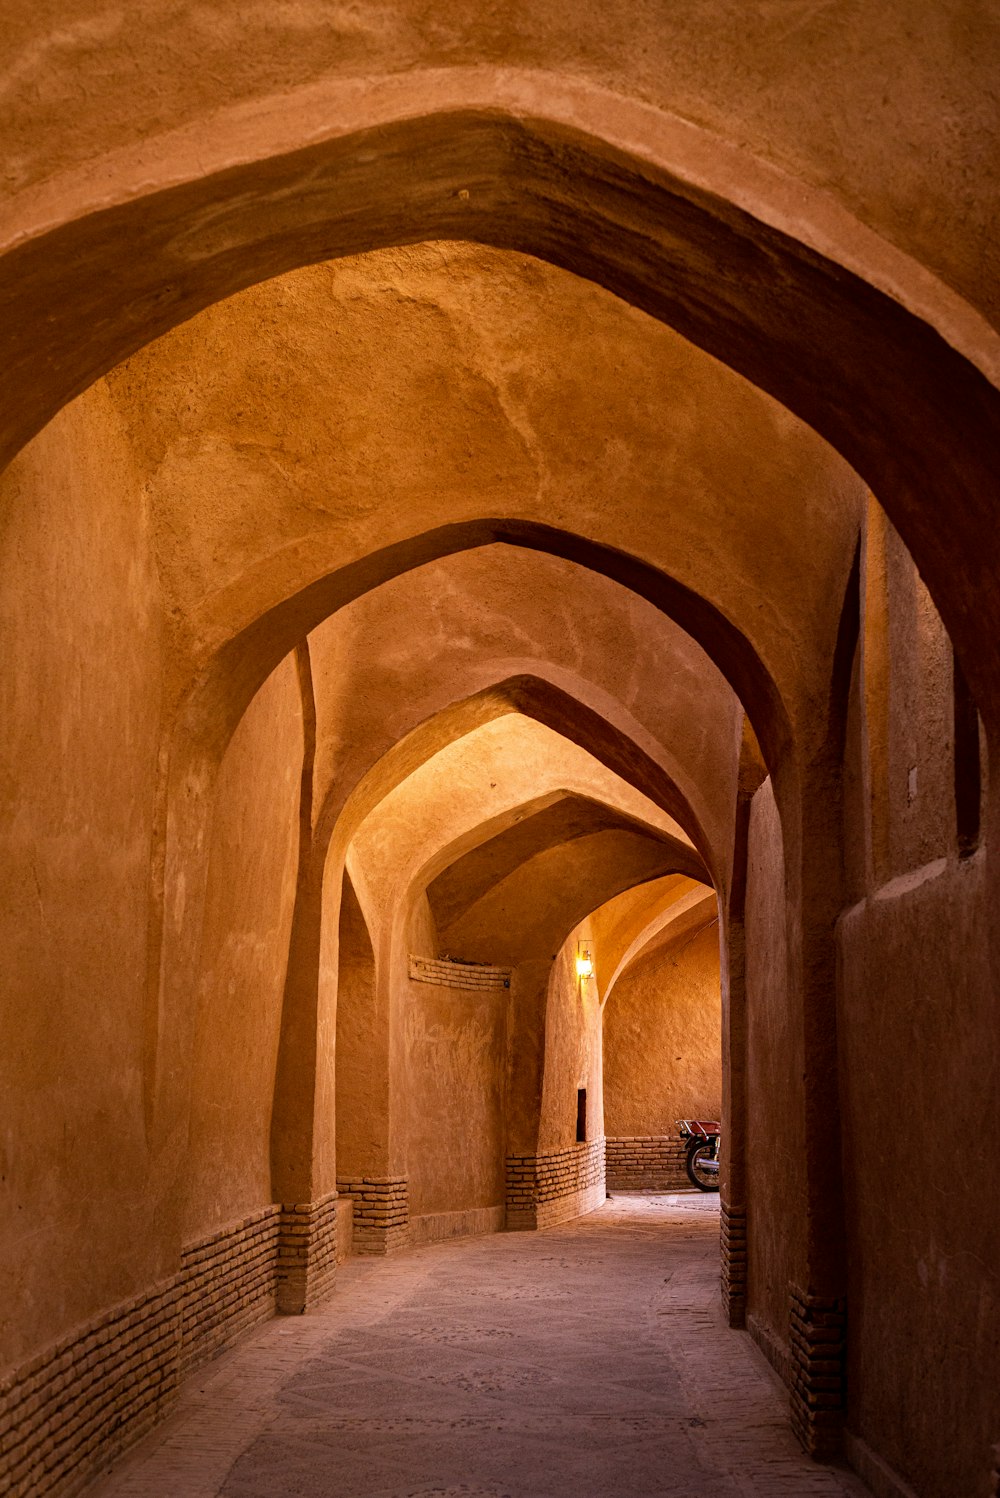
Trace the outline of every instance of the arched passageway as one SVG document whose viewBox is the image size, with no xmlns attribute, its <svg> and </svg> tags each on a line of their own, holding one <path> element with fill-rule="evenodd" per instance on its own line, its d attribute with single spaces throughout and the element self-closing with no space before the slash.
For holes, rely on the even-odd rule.
<svg viewBox="0 0 1000 1498">
<path fill-rule="evenodd" d="M 320 46 L 307 68 L 281 18 L 271 46 L 188 94 L 171 62 L 155 120 L 128 81 L 87 95 L 72 143 L 49 109 L 52 52 L 75 56 L 82 81 L 119 47 L 116 27 L 17 18 L 23 51 L 1 96 L 17 146 L 0 253 L 5 358 L 0 583 L 4 877 L 5 1254 L 16 1288 L 2 1354 L 10 1428 L 2 1479 L 24 1495 L 76 1485 L 166 1410 L 186 1374 L 259 1319 L 324 1302 L 352 1243 L 391 1251 L 455 1231 L 552 1225 L 598 1205 L 611 1140 L 665 1141 L 663 1104 L 700 1071 L 699 1110 L 713 1084 L 693 1020 L 720 940 L 723 1300 L 787 1383 L 793 1427 L 813 1455 L 844 1453 L 878 1490 L 939 1498 L 987 1490 L 997 1431 L 995 1144 L 995 862 L 996 788 L 988 772 L 998 699 L 995 509 L 997 349 L 984 226 L 996 176 L 972 142 L 994 137 L 975 83 L 994 44 L 986 21 L 935 3 L 949 107 L 926 110 L 927 48 L 895 15 L 854 18 L 872 58 L 900 47 L 899 124 L 868 130 L 827 9 L 788 34 L 799 68 L 772 70 L 774 109 L 762 119 L 740 59 L 774 55 L 760 19 L 688 75 L 680 12 L 650 34 L 625 2 L 580 19 L 570 42 L 544 4 L 522 36 L 448 17 L 435 34 L 399 0 L 334 63 Z M 833 165 L 818 99 L 840 100 L 844 162 Z M 975 1157 L 974 1179 L 954 1180 L 942 1117 Z M 684 1012 L 685 1078 L 658 1066 Z M 938 142 L 916 171 L 912 141 L 923 129 Z"/>
</svg>

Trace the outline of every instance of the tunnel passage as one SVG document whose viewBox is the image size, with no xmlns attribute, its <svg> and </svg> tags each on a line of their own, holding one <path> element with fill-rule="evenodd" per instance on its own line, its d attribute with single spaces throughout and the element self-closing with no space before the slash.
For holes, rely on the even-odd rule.
<svg viewBox="0 0 1000 1498">
<path fill-rule="evenodd" d="M 871 1481 L 936 1498 L 989 1490 L 996 1464 L 996 1287 L 994 1026 L 997 661 L 995 264 L 991 20 L 936 0 L 919 29 L 892 4 L 843 24 L 835 6 L 786 28 L 770 7 L 750 7 L 733 41 L 722 6 L 689 16 L 647 21 L 623 0 L 566 21 L 543 4 L 525 25 L 450 13 L 433 28 L 403 0 L 349 35 L 273 16 L 266 47 L 251 16 L 237 46 L 212 3 L 125 39 L 118 24 L 15 7 L 1 106 L 11 150 L 0 252 L 4 386 L 0 530 L 3 1087 L 2 1249 L 13 1287 L 0 1355 L 9 1428 L 0 1480 L 27 1493 L 70 1490 L 168 1410 L 187 1375 L 258 1320 L 323 1304 L 351 1247 L 516 1223 L 535 1229 L 598 1201 L 610 1137 L 662 1141 L 679 1081 L 621 1078 L 677 1036 L 670 983 L 701 993 L 719 940 L 723 1302 L 787 1384 L 792 1428 L 815 1456 L 842 1451 Z M 477 755 L 508 735 L 515 779 L 544 759 L 551 773 L 501 805 Z M 454 1103 L 478 1076 L 475 1149 L 455 1148 Z M 941 1117 L 966 1141 L 974 1169 L 957 1181 Z"/>
</svg>

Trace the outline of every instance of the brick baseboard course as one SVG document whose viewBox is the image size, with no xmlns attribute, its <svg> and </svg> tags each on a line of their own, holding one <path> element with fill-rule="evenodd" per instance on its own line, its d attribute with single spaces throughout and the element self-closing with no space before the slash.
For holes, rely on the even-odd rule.
<svg viewBox="0 0 1000 1498">
<path fill-rule="evenodd" d="M 720 1220 L 722 1298 L 729 1326 L 741 1330 L 746 1324 L 747 1258 L 747 1215 L 745 1207 L 737 1207 L 723 1201 L 721 1205 Z"/>
<path fill-rule="evenodd" d="M 505 1162 L 506 1188 L 506 1229 L 515 1230 L 543 1228 L 595 1209 L 606 1198 L 605 1143 L 604 1138 L 587 1143 L 580 1143 L 563 1150 L 541 1154 L 508 1156 Z"/>
<path fill-rule="evenodd" d="M 407 1247 L 410 1239 L 408 1187 L 408 1177 L 338 1177 L 338 1194 L 353 1201 L 353 1254 L 382 1255 Z"/>
<path fill-rule="evenodd" d="M 793 1426 L 805 1450 L 818 1458 L 837 1455 L 841 1449 L 845 1399 L 846 1304 L 845 1298 L 827 1298 L 809 1295 L 793 1285 L 789 1287 L 790 1300 L 791 1416 Z"/>
<path fill-rule="evenodd" d="M 510 990 L 512 968 L 484 964 L 463 962 L 459 960 L 423 958 L 411 955 L 409 961 L 409 977 L 411 981 L 467 991 Z"/>
<path fill-rule="evenodd" d="M 287 1208 L 272 1204 L 184 1248 L 178 1273 L 95 1317 L 0 1379 L 0 1491 L 12 1498 L 70 1498 L 160 1421 L 174 1404 L 182 1379 L 232 1343 L 246 1330 L 276 1314 L 281 1287 L 297 1277 L 304 1309 L 332 1287 L 336 1234 L 335 1193 L 319 1202 Z"/>
<path fill-rule="evenodd" d="M 326 1297 L 332 1291 L 336 1267 L 337 1241 L 337 1211 L 338 1193 L 334 1191 L 315 1202 L 285 1206 L 281 1213 L 276 1266 L 276 1308 L 282 1314 L 300 1314 Z"/>
<path fill-rule="evenodd" d="M 606 1168 L 608 1189 L 662 1191 L 671 1190 L 688 1184 L 685 1168 L 685 1145 L 680 1136 L 623 1136 L 606 1139 Z"/>
</svg>

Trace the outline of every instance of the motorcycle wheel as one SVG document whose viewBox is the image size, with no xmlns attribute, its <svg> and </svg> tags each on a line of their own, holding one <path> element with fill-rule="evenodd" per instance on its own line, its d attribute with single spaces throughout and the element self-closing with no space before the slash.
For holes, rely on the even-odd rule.
<svg viewBox="0 0 1000 1498">
<path fill-rule="evenodd" d="M 701 1167 L 701 1160 L 714 1160 L 712 1144 L 707 1142 L 698 1145 L 688 1151 L 686 1158 L 686 1172 L 691 1183 L 699 1189 L 706 1192 L 717 1192 L 719 1189 L 718 1170 L 708 1172 Z"/>
</svg>

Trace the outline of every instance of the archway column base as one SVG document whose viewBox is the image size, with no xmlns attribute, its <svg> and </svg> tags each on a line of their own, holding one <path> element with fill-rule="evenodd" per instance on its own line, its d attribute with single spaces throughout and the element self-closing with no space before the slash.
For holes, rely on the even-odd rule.
<svg viewBox="0 0 1000 1498">
<path fill-rule="evenodd" d="M 792 1425 L 805 1450 L 819 1460 L 839 1455 L 842 1449 L 845 1398 L 846 1354 L 846 1298 L 809 1295 L 795 1285 L 789 1285 L 789 1346 L 791 1359 L 790 1400 Z"/>
<path fill-rule="evenodd" d="M 338 1191 L 341 1197 L 350 1199 L 353 1206 L 352 1254 L 384 1256 L 410 1245 L 409 1183 L 407 1176 L 355 1176 L 338 1178 Z"/>
<path fill-rule="evenodd" d="M 747 1265 L 747 1212 L 745 1206 L 734 1206 L 723 1200 L 721 1204 L 720 1221 L 721 1256 L 721 1284 L 723 1304 L 729 1326 L 734 1329 L 744 1329 L 746 1325 Z"/>
<path fill-rule="evenodd" d="M 577 1143 L 565 1149 L 528 1155 L 510 1155 L 505 1159 L 506 1199 L 505 1226 L 507 1230 L 534 1230 L 550 1226 L 594 1210 L 606 1200 L 605 1138 Z"/>
<path fill-rule="evenodd" d="M 281 1206 L 276 1271 L 276 1309 L 279 1314 L 301 1314 L 329 1295 L 333 1287 L 338 1259 L 344 1256 L 338 1248 L 338 1193 L 334 1191 L 313 1202 Z M 339 1215 L 344 1216 L 345 1204 L 339 1204 Z"/>
</svg>

